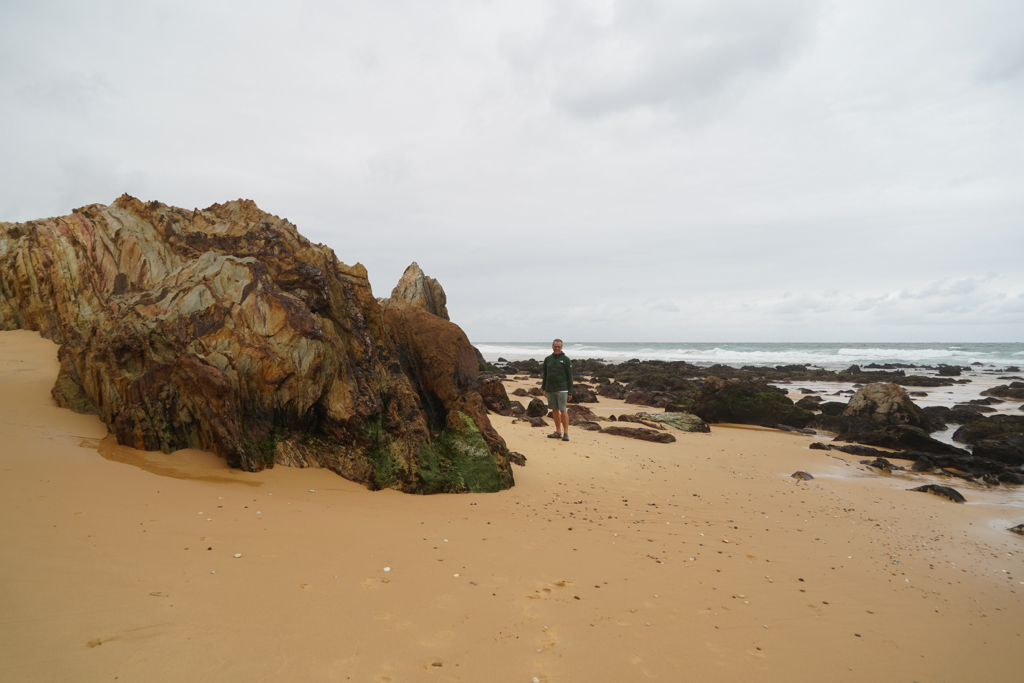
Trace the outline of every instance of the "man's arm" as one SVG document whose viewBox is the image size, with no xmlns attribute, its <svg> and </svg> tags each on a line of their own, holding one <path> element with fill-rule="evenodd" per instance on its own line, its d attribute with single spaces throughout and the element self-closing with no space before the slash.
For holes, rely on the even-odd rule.
<svg viewBox="0 0 1024 683">
<path fill-rule="evenodd" d="M 570 398 L 573 394 L 574 386 L 574 382 L 573 369 L 571 364 L 571 360 L 567 359 L 568 371 L 568 393 Z"/>
<path fill-rule="evenodd" d="M 546 357 L 542 362 L 542 369 L 541 373 L 542 379 L 541 387 L 542 391 L 546 391 L 546 379 L 547 361 Z"/>
</svg>

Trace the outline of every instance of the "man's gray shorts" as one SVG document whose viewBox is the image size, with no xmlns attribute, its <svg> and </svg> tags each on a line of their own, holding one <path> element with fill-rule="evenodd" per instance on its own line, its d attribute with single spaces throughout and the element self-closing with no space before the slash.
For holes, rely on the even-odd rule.
<svg viewBox="0 0 1024 683">
<path fill-rule="evenodd" d="M 565 411 L 567 407 L 568 390 L 564 391 L 554 392 L 546 392 L 549 409 Z"/>
</svg>

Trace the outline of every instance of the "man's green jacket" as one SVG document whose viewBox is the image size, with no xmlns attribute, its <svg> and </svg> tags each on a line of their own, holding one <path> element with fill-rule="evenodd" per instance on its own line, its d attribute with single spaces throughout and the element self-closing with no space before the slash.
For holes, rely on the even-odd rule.
<svg viewBox="0 0 1024 683">
<path fill-rule="evenodd" d="M 564 353 L 548 355 L 544 360 L 542 368 L 542 390 L 546 392 L 573 391 L 573 372 L 571 362 Z"/>
</svg>

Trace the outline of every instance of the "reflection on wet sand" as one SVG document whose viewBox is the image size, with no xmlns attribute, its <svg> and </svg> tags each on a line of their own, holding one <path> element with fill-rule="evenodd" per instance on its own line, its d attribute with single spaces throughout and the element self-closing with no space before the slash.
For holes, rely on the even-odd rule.
<svg viewBox="0 0 1024 683">
<path fill-rule="evenodd" d="M 85 439 L 80 442 L 81 447 L 94 449 L 104 458 L 111 461 L 132 465 L 153 474 L 175 478 L 215 483 L 240 484 L 246 486 L 256 487 L 261 486 L 262 482 L 250 479 L 251 474 L 228 468 L 224 461 L 208 453 L 187 449 L 168 454 L 158 451 L 144 451 L 118 444 L 113 434 L 101 440 L 93 439 Z"/>
</svg>

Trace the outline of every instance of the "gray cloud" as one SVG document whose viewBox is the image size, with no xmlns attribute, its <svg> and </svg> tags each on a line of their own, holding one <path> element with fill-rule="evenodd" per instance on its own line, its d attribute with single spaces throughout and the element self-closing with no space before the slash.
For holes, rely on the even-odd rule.
<svg viewBox="0 0 1024 683">
<path fill-rule="evenodd" d="M 464 2 L 181 2 L 161 8 L 116 0 L 40 3 L 15 0 L 0 4 L 0 220 L 29 220 L 129 193 L 189 208 L 244 197 L 296 223 L 304 234 L 335 249 L 341 260 L 366 264 L 377 294 L 387 293 L 413 259 L 446 287 L 451 315 L 476 340 L 531 340 L 558 336 L 602 340 L 906 339 L 1019 340 L 1023 324 L 1019 256 L 1024 250 L 1024 109 L 1019 69 L 1024 20 L 1016 2 L 880 2 L 582 2 L 535 0 L 506 4 Z"/>
</svg>

